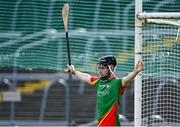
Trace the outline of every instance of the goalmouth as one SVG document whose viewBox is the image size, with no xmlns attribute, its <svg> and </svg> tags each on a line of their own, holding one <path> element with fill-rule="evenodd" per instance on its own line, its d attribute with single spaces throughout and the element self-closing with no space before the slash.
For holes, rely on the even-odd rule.
<svg viewBox="0 0 180 127">
<path fill-rule="evenodd" d="M 180 39 L 179 35 L 180 31 L 180 12 L 161 12 L 149 13 L 143 12 L 142 5 L 143 7 L 143 0 L 135 0 L 135 64 L 142 59 L 145 65 L 145 70 L 141 73 L 136 76 L 135 81 L 135 86 L 134 109 L 134 126 L 180 126 Z"/>
</svg>

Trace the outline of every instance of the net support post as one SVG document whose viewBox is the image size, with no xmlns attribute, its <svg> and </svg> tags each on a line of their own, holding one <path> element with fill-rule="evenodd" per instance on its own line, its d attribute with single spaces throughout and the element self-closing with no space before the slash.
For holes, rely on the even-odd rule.
<svg viewBox="0 0 180 127">
<path fill-rule="evenodd" d="M 135 3 L 136 7 L 135 5 L 135 66 L 137 62 L 143 58 L 141 58 L 142 46 L 142 20 L 141 20 L 137 17 L 140 12 L 141 14 L 142 10 L 142 0 L 136 0 Z M 134 101 L 134 126 L 141 126 L 142 116 L 142 107 L 141 109 L 142 103 L 141 99 L 142 95 L 142 78 L 141 74 L 138 74 L 135 79 L 134 86 L 135 90 L 134 94 L 135 92 Z"/>
</svg>

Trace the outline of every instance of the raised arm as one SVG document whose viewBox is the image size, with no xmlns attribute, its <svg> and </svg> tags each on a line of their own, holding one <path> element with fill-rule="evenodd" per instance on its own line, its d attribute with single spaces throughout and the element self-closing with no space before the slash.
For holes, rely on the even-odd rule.
<svg viewBox="0 0 180 127">
<path fill-rule="evenodd" d="M 69 66 L 71 65 L 67 65 L 68 69 L 68 71 L 72 72 L 71 73 L 75 75 L 81 80 L 90 84 L 91 84 L 91 75 L 90 75 L 86 73 L 84 73 L 75 69 L 73 65 Z"/>
<path fill-rule="evenodd" d="M 123 77 L 122 82 L 123 87 L 124 86 L 128 86 L 134 79 L 138 73 L 144 70 L 144 65 L 142 61 L 138 61 L 138 63 L 136 65 L 134 70 L 132 71 L 134 72 L 132 72 L 128 75 L 125 77 Z"/>
</svg>

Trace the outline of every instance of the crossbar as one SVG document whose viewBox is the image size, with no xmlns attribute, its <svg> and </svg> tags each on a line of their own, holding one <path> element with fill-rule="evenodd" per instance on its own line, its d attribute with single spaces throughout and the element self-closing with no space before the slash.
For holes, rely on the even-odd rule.
<svg viewBox="0 0 180 127">
<path fill-rule="evenodd" d="M 137 16 L 137 18 L 142 19 L 180 19 L 180 12 L 163 12 L 155 13 L 151 13 L 141 12 L 143 13 L 138 13 Z"/>
</svg>

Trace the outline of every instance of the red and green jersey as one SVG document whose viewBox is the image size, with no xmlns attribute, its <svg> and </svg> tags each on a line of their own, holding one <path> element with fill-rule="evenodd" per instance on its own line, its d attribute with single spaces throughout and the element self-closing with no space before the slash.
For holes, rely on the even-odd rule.
<svg viewBox="0 0 180 127">
<path fill-rule="evenodd" d="M 120 107 L 119 99 L 120 95 L 122 95 L 125 89 L 126 88 L 122 86 L 122 79 L 114 77 L 109 78 L 111 79 L 106 80 L 102 80 L 96 77 L 91 77 L 91 81 L 92 83 L 95 87 L 97 91 L 97 110 L 98 126 L 120 126 L 119 115 L 119 105 Z"/>
</svg>

